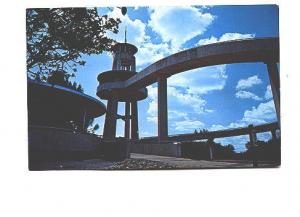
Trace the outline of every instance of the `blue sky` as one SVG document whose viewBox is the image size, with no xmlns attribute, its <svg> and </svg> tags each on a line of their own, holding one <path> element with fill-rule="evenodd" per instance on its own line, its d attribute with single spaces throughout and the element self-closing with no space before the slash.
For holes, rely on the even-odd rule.
<svg viewBox="0 0 300 217">
<path fill-rule="evenodd" d="M 122 16 L 119 9 L 108 10 L 107 8 L 99 8 L 99 13 L 107 13 L 113 17 L 119 17 L 122 21 L 118 34 L 107 33 L 118 41 L 124 42 L 124 29 L 126 25 L 128 42 L 136 45 L 140 51 L 136 54 L 137 62 L 137 70 L 139 71 L 158 60 L 181 50 L 206 44 L 221 41 L 260 37 L 279 37 L 278 20 L 278 7 L 274 5 L 259 5 L 257 6 L 203 6 L 167 7 L 142 7 L 128 8 L 127 16 Z M 276 121 L 276 115 L 272 98 L 266 66 L 262 63 L 242 63 L 213 66 L 192 70 L 175 75 L 168 79 L 169 134 L 189 133 L 201 129 L 215 130 L 267 123 Z M 97 75 L 103 71 L 110 70 L 112 66 L 112 59 L 110 53 L 104 53 L 100 55 L 84 56 L 87 63 L 84 67 L 79 68 L 77 76 L 75 80 L 82 85 L 86 94 L 96 97 Z M 147 86 L 149 94 L 148 98 L 138 103 L 139 109 L 139 128 L 140 136 L 152 136 L 157 135 L 157 84 Z M 237 151 L 243 151 L 245 143 L 249 140 L 247 136 L 236 137 L 214 140 L 224 144 L 232 143 Z M 124 122 L 118 120 L 117 129 L 117 135 L 123 135 Z M 104 116 L 96 119 L 100 126 L 99 134 L 102 134 L 104 120 Z M 258 139 L 265 140 L 270 138 L 270 133 L 258 134 Z M 124 114 L 124 104 L 119 103 L 119 113 Z"/>
</svg>

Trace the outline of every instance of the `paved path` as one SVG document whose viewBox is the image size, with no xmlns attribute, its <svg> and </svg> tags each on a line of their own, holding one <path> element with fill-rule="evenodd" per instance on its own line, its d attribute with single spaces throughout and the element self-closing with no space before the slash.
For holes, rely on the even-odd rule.
<svg viewBox="0 0 300 217">
<path fill-rule="evenodd" d="M 102 170 L 114 165 L 116 162 L 111 161 L 107 161 L 100 159 L 89 159 L 87 160 L 66 160 L 51 162 L 38 163 L 34 164 L 31 168 L 31 170 Z"/>
<path fill-rule="evenodd" d="M 196 160 L 181 158 L 150 155 L 139 154 L 135 153 L 131 153 L 131 158 L 121 162 L 108 161 L 100 159 L 76 160 L 68 160 L 51 162 L 37 163 L 32 165 L 31 170 L 107 170 L 132 169 L 136 170 L 145 169 L 190 169 L 213 168 L 253 168 L 252 162 L 236 161 L 218 161 Z M 278 165 L 268 163 L 270 164 L 260 162 L 258 165 L 263 168 L 270 167 L 278 167 Z"/>
<path fill-rule="evenodd" d="M 184 158 L 168 157 L 165 156 L 147 155 L 135 153 L 131 153 L 131 158 L 136 159 L 142 159 L 161 162 L 164 163 L 174 166 L 175 166 L 180 169 L 187 169 L 208 168 L 249 168 L 253 167 L 252 163 L 246 162 L 231 162 L 217 161 L 197 160 L 188 159 Z"/>
</svg>

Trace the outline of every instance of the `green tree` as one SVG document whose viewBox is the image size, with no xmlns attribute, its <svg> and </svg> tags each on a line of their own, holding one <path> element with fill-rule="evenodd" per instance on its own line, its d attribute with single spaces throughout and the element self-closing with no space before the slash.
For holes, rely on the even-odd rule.
<svg viewBox="0 0 300 217">
<path fill-rule="evenodd" d="M 67 78 L 75 76 L 77 66 L 86 64 L 82 57 L 83 53 L 88 55 L 101 53 L 104 51 L 109 51 L 114 41 L 106 36 L 106 32 L 110 31 L 114 33 L 118 32 L 119 19 L 110 18 L 106 15 L 99 15 L 96 8 L 32 8 L 26 10 L 26 28 L 27 50 L 27 69 L 29 77 L 39 80 L 46 81 L 48 76 L 57 71 L 61 71 L 65 72 Z"/>
<path fill-rule="evenodd" d="M 224 147 L 230 152 L 234 153 L 235 148 L 234 147 L 232 144 L 228 144 L 228 145 Z"/>
<path fill-rule="evenodd" d="M 76 90 L 77 88 L 77 83 L 75 82 L 73 82 L 72 87 L 73 90 Z"/>
<path fill-rule="evenodd" d="M 87 124 L 87 130 L 85 130 L 89 133 L 90 133 L 94 134 L 96 130 L 97 131 L 100 127 L 99 124 L 94 124 L 94 118 L 93 118 L 89 119 L 89 120 Z"/>
<path fill-rule="evenodd" d="M 84 91 L 81 85 L 80 84 L 78 85 L 76 90 L 83 93 Z"/>
<path fill-rule="evenodd" d="M 94 125 L 94 126 L 92 130 L 93 133 L 95 133 L 95 131 L 99 129 L 99 127 L 100 129 L 99 124 L 98 124 Z"/>
<path fill-rule="evenodd" d="M 57 72 L 53 72 L 47 79 L 47 82 L 53 85 L 58 85 L 71 89 L 78 91 L 82 93 L 84 92 L 84 90 L 80 84 L 78 86 L 77 84 L 74 80 L 73 84 L 69 79 L 66 73 L 67 72 L 59 71 L 55 71 Z M 42 81 L 37 77 L 36 80 L 38 81 Z"/>
</svg>

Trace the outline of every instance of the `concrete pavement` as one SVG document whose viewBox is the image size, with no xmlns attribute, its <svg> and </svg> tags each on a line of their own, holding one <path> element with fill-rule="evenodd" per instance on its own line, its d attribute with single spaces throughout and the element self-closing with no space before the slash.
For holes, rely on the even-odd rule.
<svg viewBox="0 0 300 217">
<path fill-rule="evenodd" d="M 248 162 L 235 162 L 215 161 L 199 160 L 195 160 L 183 158 L 170 157 L 153 155 L 147 155 L 135 153 L 131 153 L 131 158 L 134 159 L 139 159 L 155 161 L 164 163 L 168 164 L 172 166 L 176 166 L 176 168 L 181 169 L 188 169 L 209 168 L 249 168 L 253 167 L 252 163 Z"/>
</svg>

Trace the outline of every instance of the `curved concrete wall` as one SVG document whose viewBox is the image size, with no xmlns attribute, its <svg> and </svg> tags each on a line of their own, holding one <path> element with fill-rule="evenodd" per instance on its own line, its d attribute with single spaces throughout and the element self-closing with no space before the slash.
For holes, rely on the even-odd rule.
<svg viewBox="0 0 300 217">
<path fill-rule="evenodd" d="M 130 152 L 133 153 L 138 153 L 152 155 L 166 156 L 175 157 L 181 157 L 181 148 L 180 144 L 166 143 L 132 143 L 130 146 Z"/>
<path fill-rule="evenodd" d="M 48 127 L 37 127 L 29 126 L 28 133 L 28 146 L 30 151 L 82 151 L 84 152 L 95 151 L 101 140 L 96 135 L 80 133 L 75 133 L 68 131 L 66 131 L 59 129 Z"/>
</svg>

